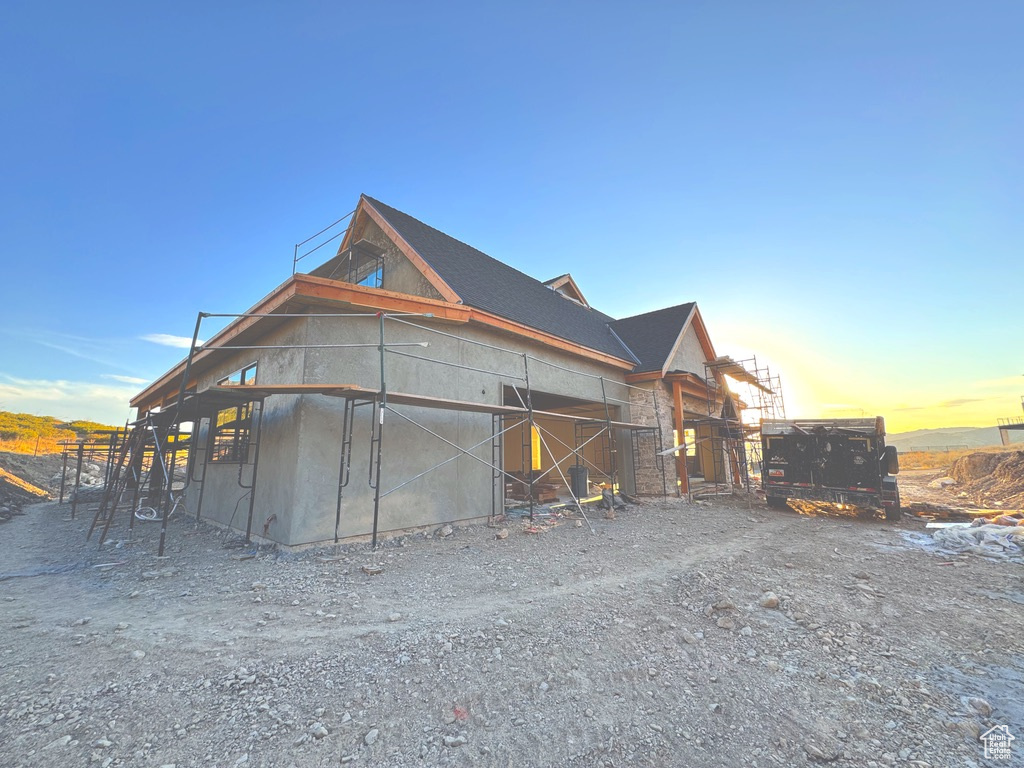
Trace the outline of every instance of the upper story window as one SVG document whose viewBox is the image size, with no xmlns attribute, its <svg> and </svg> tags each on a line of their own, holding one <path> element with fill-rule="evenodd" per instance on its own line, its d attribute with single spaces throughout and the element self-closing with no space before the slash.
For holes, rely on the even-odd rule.
<svg viewBox="0 0 1024 768">
<path fill-rule="evenodd" d="M 373 288 L 380 288 L 383 281 L 383 262 L 379 262 L 376 267 L 366 274 L 366 276 L 359 280 L 356 284 Z"/>
<path fill-rule="evenodd" d="M 373 288 L 381 288 L 383 283 L 385 260 L 385 250 L 364 237 L 340 251 L 336 256 L 310 274 L 330 279 Z"/>
</svg>

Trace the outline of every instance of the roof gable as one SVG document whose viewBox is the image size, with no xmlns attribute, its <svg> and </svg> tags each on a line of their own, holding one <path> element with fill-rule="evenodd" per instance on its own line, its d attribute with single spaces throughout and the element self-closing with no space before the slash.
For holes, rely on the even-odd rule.
<svg viewBox="0 0 1024 768">
<path fill-rule="evenodd" d="M 462 303 L 491 313 L 621 359 L 630 359 L 629 354 L 608 327 L 613 318 L 589 307 L 566 299 L 543 283 L 432 227 L 402 212 L 365 195 L 363 199 L 376 214 L 375 219 L 386 224 Z"/>
<path fill-rule="evenodd" d="M 590 306 L 579 287 L 568 272 L 558 277 L 545 281 L 544 285 L 570 299 L 578 302 L 586 306 Z"/>
<path fill-rule="evenodd" d="M 696 306 L 693 302 L 683 304 L 613 321 L 610 326 L 640 361 L 633 373 L 655 371 L 662 371 L 674 352 Z"/>
</svg>

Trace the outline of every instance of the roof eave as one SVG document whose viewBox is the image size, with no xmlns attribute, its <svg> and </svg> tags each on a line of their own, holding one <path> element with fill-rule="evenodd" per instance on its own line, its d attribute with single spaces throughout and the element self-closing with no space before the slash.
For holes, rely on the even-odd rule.
<svg viewBox="0 0 1024 768">
<path fill-rule="evenodd" d="M 633 361 L 607 354 L 483 310 L 464 305 L 357 285 L 305 274 L 296 274 L 206 342 L 193 358 L 192 376 L 187 387 L 195 387 L 196 377 L 210 364 L 202 365 L 217 348 L 263 322 L 271 321 L 275 313 L 286 313 L 288 306 L 308 306 L 313 303 L 339 304 L 354 309 L 427 315 L 449 322 L 462 323 L 475 322 L 500 331 L 628 372 L 636 365 Z M 187 362 L 185 358 L 134 397 L 130 403 L 132 407 L 155 406 L 177 391 Z"/>
<path fill-rule="evenodd" d="M 401 313 L 426 314 L 452 322 L 468 322 L 470 315 L 469 308 L 463 305 L 346 283 L 306 274 L 295 274 L 203 344 L 201 349 L 193 356 L 193 376 L 187 385 L 194 386 L 195 374 L 203 370 L 202 362 L 218 347 L 262 323 L 272 320 L 274 314 L 286 313 L 289 304 L 308 306 L 313 303 L 325 303 L 338 304 L 355 309 Z M 172 386 L 177 390 L 188 358 L 186 357 L 130 400 L 130 406 L 154 405 L 165 398 L 167 389 Z"/>
</svg>

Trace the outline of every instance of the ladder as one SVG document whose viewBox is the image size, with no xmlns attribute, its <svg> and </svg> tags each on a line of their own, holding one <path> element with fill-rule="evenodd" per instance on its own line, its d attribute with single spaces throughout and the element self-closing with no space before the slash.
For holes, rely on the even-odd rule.
<svg viewBox="0 0 1024 768">
<path fill-rule="evenodd" d="M 94 516 L 87 535 L 88 541 L 96 529 L 100 527 L 99 547 L 104 543 L 118 508 L 131 481 L 136 480 L 133 495 L 132 508 L 138 493 L 141 473 L 136 472 L 136 468 L 141 466 L 147 446 L 152 439 L 154 454 L 150 477 L 152 483 L 152 473 L 159 468 L 162 472 L 165 488 L 170 489 L 171 483 L 161 449 L 161 439 L 151 414 L 147 414 L 145 419 L 135 422 L 122 444 L 117 459 L 105 488 L 103 499 Z M 130 524 L 135 522 L 132 516 Z"/>
</svg>

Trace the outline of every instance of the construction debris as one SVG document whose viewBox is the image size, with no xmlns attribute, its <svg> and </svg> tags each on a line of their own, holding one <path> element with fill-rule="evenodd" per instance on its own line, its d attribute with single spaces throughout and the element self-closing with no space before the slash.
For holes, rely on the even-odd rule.
<svg viewBox="0 0 1024 768">
<path fill-rule="evenodd" d="M 915 501 L 905 506 L 904 511 L 908 514 L 929 520 L 969 521 L 990 516 L 996 514 L 1000 514 L 1000 510 L 978 509 L 927 502 Z"/>
<path fill-rule="evenodd" d="M 505 496 L 514 501 L 529 501 L 531 494 L 531 487 L 529 479 L 521 473 L 512 473 L 514 479 L 505 483 Z M 534 502 L 544 504 L 558 502 L 558 484 L 534 481 L 532 486 Z"/>
<path fill-rule="evenodd" d="M 936 530 L 932 535 L 935 542 L 941 552 L 952 554 L 969 553 L 989 558 L 1010 560 L 1024 563 L 1024 526 L 1006 526 L 986 524 L 980 525 L 949 527 Z"/>
<path fill-rule="evenodd" d="M 606 510 L 622 510 L 626 508 L 626 504 L 622 497 L 615 495 L 611 489 L 606 488 L 602 490 L 601 500 L 598 503 L 598 508 Z"/>
</svg>

